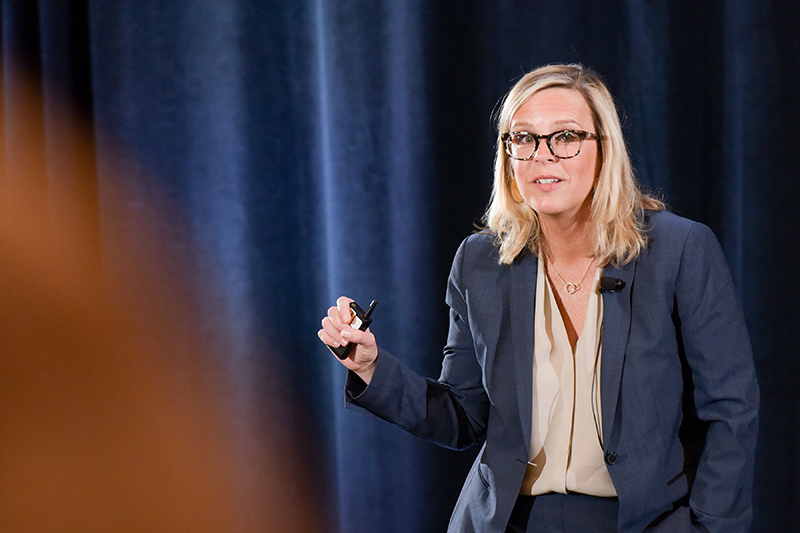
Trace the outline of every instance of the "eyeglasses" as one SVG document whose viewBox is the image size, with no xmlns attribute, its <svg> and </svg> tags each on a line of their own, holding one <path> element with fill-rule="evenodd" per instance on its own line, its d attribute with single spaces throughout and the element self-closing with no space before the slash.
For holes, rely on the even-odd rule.
<svg viewBox="0 0 800 533">
<path fill-rule="evenodd" d="M 505 151 L 512 159 L 523 161 L 532 159 L 538 150 L 540 140 L 545 138 L 552 155 L 559 159 L 566 159 L 576 157 L 580 152 L 584 139 L 600 141 L 600 137 L 592 133 L 576 130 L 562 130 L 545 135 L 540 135 L 528 132 L 511 132 L 504 134 L 501 138 L 505 145 Z"/>
</svg>

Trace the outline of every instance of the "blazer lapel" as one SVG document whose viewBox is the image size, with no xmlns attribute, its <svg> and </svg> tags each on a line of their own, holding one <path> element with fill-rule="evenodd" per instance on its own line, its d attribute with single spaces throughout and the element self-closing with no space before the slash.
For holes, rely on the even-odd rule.
<svg viewBox="0 0 800 533">
<path fill-rule="evenodd" d="M 534 309 L 535 303 L 536 281 L 538 270 L 538 258 L 532 254 L 527 254 L 511 268 L 511 278 L 509 299 L 511 314 L 511 329 L 514 366 L 514 380 L 517 404 L 526 451 L 530 445 L 532 417 L 533 377 Z"/>
<path fill-rule="evenodd" d="M 538 259 L 532 253 L 520 259 L 510 270 L 510 332 L 512 336 L 515 395 L 521 427 L 527 450 L 530 446 L 531 426 L 532 422 L 534 313 Z M 606 447 L 612 442 L 613 436 L 612 430 L 616 415 L 622 372 L 631 324 L 631 298 L 636 269 L 636 261 L 619 268 L 610 265 L 605 267 L 602 275 L 623 280 L 626 286 L 620 291 L 603 293 L 603 308 L 601 398 L 603 417 L 603 434 Z"/>
<path fill-rule="evenodd" d="M 625 282 L 624 288 L 617 292 L 603 292 L 602 360 L 601 367 L 601 399 L 603 419 L 603 440 L 606 447 L 616 446 L 615 437 L 612 431 L 614 426 L 621 383 L 622 370 L 631 326 L 631 300 L 636 268 L 636 261 L 619 268 L 609 265 L 604 268 L 603 276 L 620 279 Z"/>
</svg>

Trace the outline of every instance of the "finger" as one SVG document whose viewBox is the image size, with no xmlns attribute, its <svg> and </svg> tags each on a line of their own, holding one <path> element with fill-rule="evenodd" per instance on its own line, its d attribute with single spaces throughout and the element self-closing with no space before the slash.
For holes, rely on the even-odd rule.
<svg viewBox="0 0 800 533">
<path fill-rule="evenodd" d="M 354 365 L 353 369 L 357 371 L 367 365 L 372 364 L 377 356 L 377 348 L 375 339 L 372 333 L 368 330 L 364 331 L 356 330 L 352 330 L 351 341 L 356 345 L 356 349 L 351 352 L 348 358 Z"/>
<path fill-rule="evenodd" d="M 337 299 L 337 307 L 339 311 L 340 317 L 343 323 L 348 324 L 351 322 L 352 318 L 350 303 L 354 301 L 350 298 L 342 296 Z"/>
<path fill-rule="evenodd" d="M 318 332 L 318 336 L 323 343 L 327 345 L 331 346 L 335 348 L 341 346 L 341 335 L 332 335 L 324 329 L 320 329 Z"/>
<path fill-rule="evenodd" d="M 342 334 L 343 329 L 352 329 L 346 324 L 335 325 L 334 322 L 339 320 L 337 308 L 332 308 L 333 312 L 333 317 L 325 317 L 322 321 L 322 329 L 328 336 L 328 338 L 334 340 L 337 345 L 342 345 L 349 342 L 343 339 Z"/>
<path fill-rule="evenodd" d="M 338 307 L 330 307 L 328 310 L 328 314 L 326 318 L 323 319 L 323 327 L 326 319 L 332 324 L 332 326 L 340 330 L 343 326 L 346 323 L 342 321 L 340 313 Z"/>
<path fill-rule="evenodd" d="M 346 327 L 342 330 L 341 335 L 345 342 L 353 343 L 364 346 L 366 348 L 370 348 L 375 345 L 375 341 L 374 336 L 369 329 L 363 331 L 352 327 Z"/>
</svg>

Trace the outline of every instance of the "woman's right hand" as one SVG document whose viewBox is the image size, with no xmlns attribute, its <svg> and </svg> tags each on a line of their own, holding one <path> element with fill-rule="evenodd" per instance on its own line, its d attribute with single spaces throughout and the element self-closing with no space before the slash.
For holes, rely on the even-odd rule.
<svg viewBox="0 0 800 533">
<path fill-rule="evenodd" d="M 355 345 L 355 349 L 351 351 L 347 358 L 340 360 L 343 365 L 357 374 L 368 385 L 373 374 L 378 352 L 374 335 L 368 329 L 364 331 L 351 327 L 350 324 L 352 317 L 349 305 L 352 299 L 343 296 L 337 299 L 337 305 L 328 309 L 328 314 L 322 321 L 322 329 L 318 331 L 318 336 L 322 342 L 332 347 L 336 347 L 351 343 Z"/>
</svg>

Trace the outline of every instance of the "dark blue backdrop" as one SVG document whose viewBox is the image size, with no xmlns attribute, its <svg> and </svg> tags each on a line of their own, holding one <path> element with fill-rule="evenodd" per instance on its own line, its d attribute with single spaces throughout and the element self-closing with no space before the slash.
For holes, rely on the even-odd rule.
<svg viewBox="0 0 800 533">
<path fill-rule="evenodd" d="M 66 150 L 47 120 L 66 99 L 94 125 L 96 181 L 86 185 L 96 198 L 98 220 L 134 224 L 150 194 L 168 200 L 182 222 L 163 222 L 160 234 L 181 265 L 194 258 L 186 273 L 231 348 L 228 363 L 235 398 L 252 417 L 285 412 L 297 426 L 295 445 L 306 458 L 321 516 L 338 532 L 443 531 L 473 453 L 450 453 L 414 439 L 386 424 L 342 408 L 343 370 L 315 338 L 320 318 L 338 295 L 347 294 L 359 301 L 379 300 L 373 330 L 380 341 L 422 373 L 437 376 L 446 329 L 444 286 L 452 255 L 488 202 L 495 134 L 491 116 L 498 100 L 526 70 L 550 62 L 581 62 L 601 72 L 618 99 L 635 166 L 643 185 L 660 190 L 675 212 L 711 225 L 722 243 L 745 305 L 764 399 L 756 475 L 754 532 L 792 531 L 800 509 L 800 368 L 796 276 L 798 260 L 796 133 L 800 118 L 800 4 L 791 0 L 548 2 L 475 2 L 364 0 L 120 0 L 115 2 L 2 0 L 4 149 L 10 155 L 21 138 L 13 120 L 18 64 L 43 80 L 41 130 L 32 133 L 46 151 Z M 58 205 L 59 168 L 48 168 L 48 183 Z M 108 231 L 102 239 L 125 239 L 125 233 Z M 126 199 L 126 209 L 107 209 L 120 198 Z M 121 165 L 129 179 L 118 178 Z"/>
</svg>

